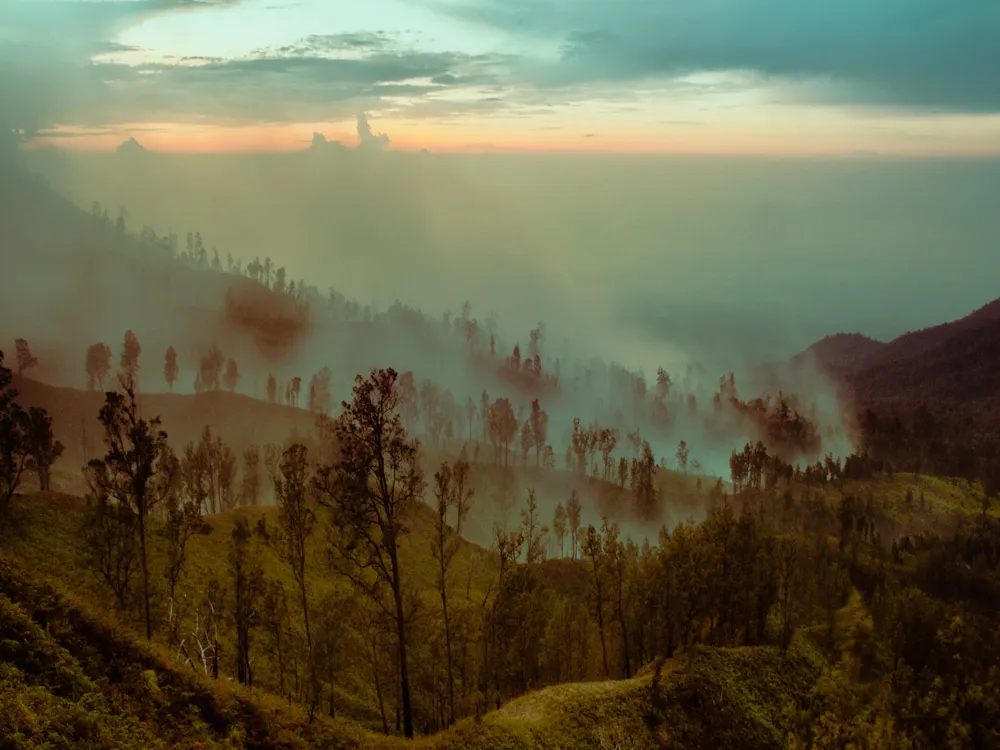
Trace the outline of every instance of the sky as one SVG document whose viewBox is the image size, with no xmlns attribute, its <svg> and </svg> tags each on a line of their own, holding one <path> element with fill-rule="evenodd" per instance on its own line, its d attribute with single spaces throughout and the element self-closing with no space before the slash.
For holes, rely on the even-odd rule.
<svg viewBox="0 0 1000 750">
<path fill-rule="evenodd" d="M 315 133 L 353 145 L 359 138 L 359 112 L 373 130 L 371 143 L 400 150 L 467 151 L 583 151 L 745 154 L 977 157 L 1000 153 L 1000 3 L 990 0 L 841 0 L 834 4 L 795 0 L 408 0 L 0 0 L 0 125 L 39 145 L 110 150 L 130 136 L 156 151 L 199 152 L 288 151 L 307 147 Z"/>
</svg>

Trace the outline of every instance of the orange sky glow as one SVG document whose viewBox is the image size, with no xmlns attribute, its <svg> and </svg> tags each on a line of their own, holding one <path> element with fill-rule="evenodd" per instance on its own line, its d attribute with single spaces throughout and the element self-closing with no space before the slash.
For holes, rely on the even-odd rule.
<svg viewBox="0 0 1000 750">
<path fill-rule="evenodd" d="M 605 136 L 596 125 L 592 134 L 582 128 L 553 125 L 539 128 L 508 121 L 467 123 L 391 120 L 387 125 L 393 150 L 463 153 L 504 151 L 527 152 L 550 151 L 576 151 L 637 153 L 803 155 L 853 155 L 869 153 L 897 156 L 975 157 L 1000 154 L 1000 141 L 986 137 L 954 139 L 932 146 L 919 139 L 893 138 L 891 133 L 876 136 L 838 133 L 836 127 L 801 127 L 794 130 L 754 123 L 675 123 L 656 127 L 617 123 Z M 184 123 L 129 123 L 100 131 L 60 127 L 32 142 L 31 148 L 61 148 L 74 151 L 111 151 L 131 136 L 151 152 L 200 154 L 215 153 L 292 152 L 307 148 L 316 132 L 352 148 L 357 142 L 352 123 L 296 123 L 246 126 Z"/>
</svg>

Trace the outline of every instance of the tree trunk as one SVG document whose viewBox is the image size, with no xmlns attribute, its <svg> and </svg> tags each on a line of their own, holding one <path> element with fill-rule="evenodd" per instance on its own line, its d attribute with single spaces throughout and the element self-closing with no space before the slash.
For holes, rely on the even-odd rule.
<svg viewBox="0 0 1000 750">
<path fill-rule="evenodd" d="M 148 581 L 148 570 L 145 525 L 145 506 L 144 499 L 140 497 L 137 504 L 140 541 L 141 562 L 143 581 L 143 591 L 146 631 L 147 640 L 151 640 L 152 629 Z"/>
<path fill-rule="evenodd" d="M 442 574 L 442 587 L 441 591 L 443 610 L 443 615 L 445 628 L 446 650 L 448 678 L 449 725 L 455 724 L 455 707 L 453 663 L 451 643 L 450 622 L 447 604 L 446 589 L 444 583 L 444 579 Z"/>
<path fill-rule="evenodd" d="M 401 699 L 402 705 L 404 734 L 406 738 L 413 738 L 413 731 L 412 710 L 406 648 L 405 619 L 401 587 L 401 580 L 396 549 L 390 551 L 393 579 L 392 584 L 396 615 L 397 636 L 399 659 Z"/>
<path fill-rule="evenodd" d="M 631 670 L 630 655 L 628 639 L 628 632 L 624 618 L 623 597 L 623 590 L 622 571 L 619 571 L 618 581 L 617 602 L 617 611 L 619 623 L 622 631 L 623 653 L 626 680 L 631 678 Z"/>
<path fill-rule="evenodd" d="M 598 589 L 597 603 L 596 612 L 601 646 L 602 654 L 602 663 L 605 680 L 609 678 L 609 672 L 607 655 L 605 634 L 603 612 L 603 601 L 601 595 L 600 589 Z"/>
</svg>

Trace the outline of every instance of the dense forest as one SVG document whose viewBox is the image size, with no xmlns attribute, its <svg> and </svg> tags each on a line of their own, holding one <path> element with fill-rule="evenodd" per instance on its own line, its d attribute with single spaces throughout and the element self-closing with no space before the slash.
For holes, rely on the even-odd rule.
<svg viewBox="0 0 1000 750">
<path fill-rule="evenodd" d="M 834 410 L 812 393 L 727 373 L 715 379 L 694 363 L 674 374 L 660 367 L 652 378 L 615 362 L 555 356 L 542 322 L 521 341 L 502 341 L 496 316 L 474 319 L 471 304 L 438 320 L 398 303 L 380 311 L 292 278 L 270 258 L 242 261 L 208 248 L 199 233 L 161 237 L 149 227 L 134 235 L 97 203 L 83 221 L 94 242 L 147 278 L 198 290 L 212 311 L 210 336 L 179 339 L 153 351 L 131 327 L 118 342 L 84 340 L 60 361 L 75 362 L 74 388 L 53 388 L 31 377 L 45 371 L 45 353 L 20 337 L 0 374 L 0 690 L 0 732 L 14 746 L 160 746 L 380 746 L 407 738 L 441 747 L 552 746 L 875 748 L 992 747 L 1000 742 L 999 526 L 993 501 L 1000 492 L 1000 442 L 992 412 L 967 399 L 880 398 L 845 379 Z M 340 353 L 360 341 L 418 341 L 420 361 L 392 343 L 377 350 L 383 362 L 345 378 Z M 300 358 L 319 330 L 335 330 L 342 345 L 325 364 Z M 224 434 L 208 415 L 240 411 L 256 424 L 252 433 Z"/>
</svg>

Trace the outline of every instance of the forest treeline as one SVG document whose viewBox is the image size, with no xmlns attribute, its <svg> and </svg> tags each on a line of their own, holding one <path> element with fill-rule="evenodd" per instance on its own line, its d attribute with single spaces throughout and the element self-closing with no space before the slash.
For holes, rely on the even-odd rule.
<svg viewBox="0 0 1000 750">
<path fill-rule="evenodd" d="M 338 417 L 319 412 L 315 447 L 296 442 L 246 451 L 241 483 L 236 479 L 238 459 L 210 429 L 177 456 L 157 420 L 140 415 L 134 381 L 137 347 L 125 345 L 120 362 L 120 389 L 108 392 L 100 416 L 108 451 L 87 465 L 88 506 L 80 528 L 80 558 L 123 614 L 135 616 L 147 635 L 171 642 L 189 667 L 288 696 L 309 710 L 336 713 L 348 675 L 367 674 L 378 724 L 387 732 L 433 731 L 548 684 L 630 676 L 646 664 L 691 651 L 696 645 L 788 648 L 796 631 L 811 639 L 832 664 L 828 676 L 787 710 L 794 743 L 813 748 L 883 736 L 888 747 L 990 746 L 1000 733 L 995 675 L 1000 649 L 996 627 L 1000 531 L 986 504 L 975 520 L 949 537 L 900 534 L 895 509 L 864 490 L 865 481 L 893 473 L 892 463 L 861 453 L 797 468 L 759 442 L 732 454 L 730 488 L 718 481 L 703 490 L 708 519 L 661 529 L 656 539 L 631 540 L 611 518 L 585 527 L 575 491 L 545 519 L 532 489 L 522 500 L 519 523 L 494 528 L 493 555 L 471 566 L 460 535 L 463 521 L 479 497 L 469 479 L 472 464 L 467 450 L 425 477 L 420 442 L 405 426 L 413 386 L 391 369 L 360 377 Z M 656 493 L 655 473 L 662 471 L 647 442 L 640 444 L 622 479 L 603 452 L 613 438 L 605 429 L 575 423 L 566 470 L 594 476 L 587 481 L 627 484 L 637 513 Z M 6 509 L 17 485 L 10 465 L 38 471 L 59 457 L 57 445 L 33 432 L 1 369 Z M 272 485 L 277 509 L 252 523 L 238 516 L 227 542 L 227 562 L 205 580 L 189 581 L 192 536 L 212 532 L 212 513 L 258 502 L 265 481 Z M 481 443 L 492 447 L 497 472 L 509 472 L 488 427 Z M 404 555 L 418 524 L 430 549 Z M 524 423 L 541 436 L 545 419 L 539 405 Z M 317 581 L 328 578 L 342 583 L 318 598 Z M 415 591 L 415 578 L 433 580 L 433 591 Z M 675 454 L 679 468 L 688 470 L 685 444 Z M 537 451 L 534 467 L 551 471 Z M 501 405 L 494 420 L 510 419 Z"/>
</svg>

